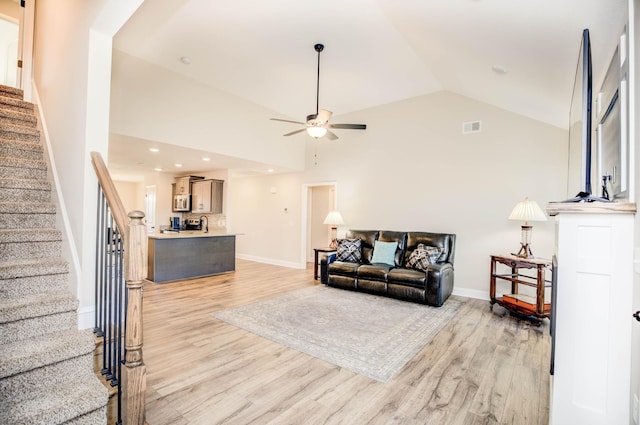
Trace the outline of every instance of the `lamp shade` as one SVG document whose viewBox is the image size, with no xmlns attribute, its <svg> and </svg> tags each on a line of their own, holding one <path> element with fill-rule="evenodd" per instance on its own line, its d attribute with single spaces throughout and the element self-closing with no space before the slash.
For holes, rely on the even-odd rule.
<svg viewBox="0 0 640 425">
<path fill-rule="evenodd" d="M 515 220 L 528 222 L 529 221 L 546 221 L 546 216 L 539 206 L 536 202 L 525 198 L 525 200 L 517 203 L 508 218 L 510 220 Z"/>
<path fill-rule="evenodd" d="M 306 129 L 308 135 L 316 139 L 323 137 L 326 134 L 327 130 L 326 128 L 318 126 L 308 126 Z"/>
<path fill-rule="evenodd" d="M 330 211 L 323 223 L 323 224 L 334 225 L 340 225 L 344 224 L 344 222 L 339 212 L 334 210 L 335 211 Z"/>
</svg>

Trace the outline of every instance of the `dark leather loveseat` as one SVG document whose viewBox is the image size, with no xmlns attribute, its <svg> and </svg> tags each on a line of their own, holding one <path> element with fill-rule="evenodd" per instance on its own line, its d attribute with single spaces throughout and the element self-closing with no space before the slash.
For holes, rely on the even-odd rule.
<svg viewBox="0 0 640 425">
<path fill-rule="evenodd" d="M 351 261 L 336 261 L 336 253 L 321 259 L 321 282 L 330 286 L 346 289 L 363 291 L 375 294 L 423 303 L 434 306 L 441 306 L 452 293 L 454 280 L 454 269 L 453 267 L 456 234 L 447 234 L 422 232 L 374 231 L 370 230 L 350 230 L 344 238 L 353 241 L 360 239 L 360 260 L 355 262 Z M 411 267 L 406 263 L 414 250 L 418 249 L 419 245 L 421 250 L 425 247 L 436 247 L 440 252 L 435 260 L 423 270 Z M 395 264 L 371 263 L 376 241 L 398 243 L 392 261 Z"/>
</svg>

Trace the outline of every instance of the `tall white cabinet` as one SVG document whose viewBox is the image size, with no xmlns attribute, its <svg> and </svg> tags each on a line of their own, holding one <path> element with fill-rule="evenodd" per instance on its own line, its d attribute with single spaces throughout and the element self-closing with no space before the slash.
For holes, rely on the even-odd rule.
<svg viewBox="0 0 640 425">
<path fill-rule="evenodd" d="M 633 321 L 632 312 L 633 258 L 633 222 L 636 205 L 627 203 L 579 203 L 565 204 L 549 204 L 547 212 L 556 218 L 556 253 L 558 264 L 556 293 L 557 299 L 553 311 L 555 318 L 555 372 L 552 378 L 550 425 L 629 425 L 630 412 L 631 334 Z"/>
</svg>

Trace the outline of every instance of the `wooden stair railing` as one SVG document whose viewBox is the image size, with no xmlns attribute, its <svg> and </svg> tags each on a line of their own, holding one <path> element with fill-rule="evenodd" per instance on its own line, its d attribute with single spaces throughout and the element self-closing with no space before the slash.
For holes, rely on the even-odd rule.
<svg viewBox="0 0 640 425">
<path fill-rule="evenodd" d="M 118 423 L 126 425 L 144 425 L 145 417 L 146 367 L 143 361 L 143 329 L 142 322 L 143 282 L 147 275 L 147 262 L 148 248 L 146 227 L 143 222 L 144 213 L 140 211 L 133 211 L 127 214 L 101 155 L 96 152 L 91 152 L 91 160 L 98 180 L 99 188 L 102 192 L 107 203 L 119 234 L 122 239 L 122 254 L 124 255 L 125 309 L 123 338 L 125 352 L 122 370 L 117 373 L 118 377 L 115 381 L 119 387 Z M 114 338 L 114 335 L 106 335 L 105 338 Z"/>
</svg>

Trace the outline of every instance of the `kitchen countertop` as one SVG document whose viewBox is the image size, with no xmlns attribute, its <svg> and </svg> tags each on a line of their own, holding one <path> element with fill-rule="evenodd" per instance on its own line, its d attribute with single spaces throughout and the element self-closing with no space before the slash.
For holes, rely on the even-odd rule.
<svg viewBox="0 0 640 425">
<path fill-rule="evenodd" d="M 149 234 L 148 237 L 150 239 L 173 239 L 190 238 L 213 237 L 232 236 L 236 236 L 236 233 L 231 233 L 220 231 L 210 231 L 207 233 L 203 232 L 205 231 L 189 230 L 177 232 L 171 231 L 165 233 L 161 233 Z"/>
</svg>

